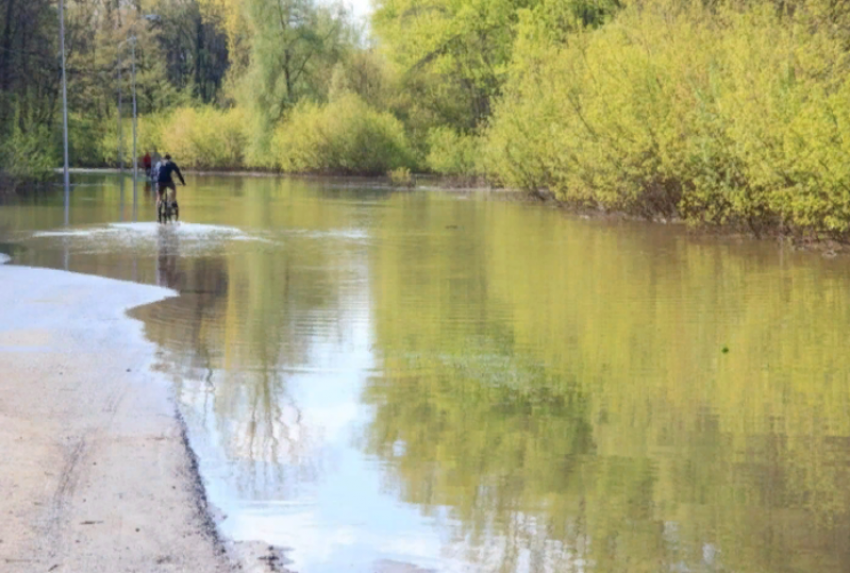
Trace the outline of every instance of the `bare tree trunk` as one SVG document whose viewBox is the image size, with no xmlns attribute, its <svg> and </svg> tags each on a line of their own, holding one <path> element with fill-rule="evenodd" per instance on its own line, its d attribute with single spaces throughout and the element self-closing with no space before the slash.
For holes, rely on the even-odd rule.
<svg viewBox="0 0 850 573">
<path fill-rule="evenodd" d="M 203 101 L 207 102 L 206 92 L 202 72 L 202 57 L 204 50 L 204 30 L 202 18 L 199 13 L 196 17 L 196 34 L 195 57 L 195 84 L 198 96 L 200 96 Z"/>
<path fill-rule="evenodd" d="M 10 76 L 10 65 L 13 57 L 12 46 L 14 34 L 13 23 L 15 16 L 15 0 L 7 0 L 8 4 L 6 10 L 2 42 L 0 42 L 0 133 L 8 120 L 11 106 L 12 98 L 10 92 L 11 81 Z"/>
<path fill-rule="evenodd" d="M 22 131 L 26 131 L 26 122 L 30 107 L 35 107 L 30 100 L 33 96 L 24 86 L 22 97 L 19 98 L 19 125 Z M 20 77 L 27 78 L 26 82 L 30 88 L 33 85 L 32 77 L 30 73 L 29 65 L 31 61 L 31 57 L 24 56 L 20 61 Z M 19 49 L 21 54 L 27 54 L 29 46 L 29 38 L 32 36 L 26 31 L 21 36 Z"/>
<path fill-rule="evenodd" d="M 291 59 L 291 55 L 288 49 L 285 52 L 284 72 L 286 81 L 287 93 L 287 99 L 291 101 L 293 97 L 292 91 L 293 91 L 290 65 Z"/>
<path fill-rule="evenodd" d="M 6 0 L 8 1 L 5 17 L 4 28 L 1 46 L 3 52 L 0 56 L 0 90 L 5 91 L 9 89 L 10 82 L 9 78 L 10 70 L 10 63 L 12 59 L 12 44 L 14 33 L 12 26 L 14 19 L 14 15 L 16 3 L 15 0 Z"/>
</svg>

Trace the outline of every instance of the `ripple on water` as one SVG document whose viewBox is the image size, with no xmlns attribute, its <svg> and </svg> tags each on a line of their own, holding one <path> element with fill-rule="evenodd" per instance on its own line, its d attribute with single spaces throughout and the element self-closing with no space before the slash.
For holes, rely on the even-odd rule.
<svg viewBox="0 0 850 573">
<path fill-rule="evenodd" d="M 182 222 L 178 224 L 161 225 L 155 222 L 137 222 L 135 223 L 113 223 L 103 226 L 42 231 L 33 233 L 33 239 L 60 239 L 71 240 L 78 249 L 90 250 L 93 246 L 96 252 L 103 249 L 112 250 L 116 247 L 132 247 L 147 248 L 160 242 L 178 240 L 182 243 L 190 245 L 216 246 L 229 241 L 272 243 L 268 239 L 254 234 L 250 234 L 236 227 L 218 225 Z"/>
<path fill-rule="evenodd" d="M 156 236 L 163 232 L 169 232 L 182 236 L 202 239 L 212 237 L 242 237 L 250 240 L 252 237 L 239 228 L 230 226 L 183 222 L 164 225 L 154 222 L 136 222 L 134 223 L 110 223 L 105 226 L 96 226 L 85 228 L 77 228 L 34 232 L 33 237 L 92 237 L 105 234 L 114 235 L 124 234 L 129 236 L 150 237 Z"/>
<path fill-rule="evenodd" d="M 155 222 L 137 222 L 135 223 L 111 223 L 108 228 L 129 233 L 137 234 L 143 236 L 158 235 L 161 231 L 173 233 L 183 238 L 207 239 L 212 238 L 231 238 L 240 237 L 248 241 L 252 238 L 239 228 L 230 226 L 182 222 L 175 224 L 162 225 Z"/>
<path fill-rule="evenodd" d="M 370 237 L 368 231 L 361 229 L 341 229 L 321 230 L 299 229 L 290 229 L 284 232 L 292 236 L 313 239 L 333 239 L 356 240 L 364 240 Z"/>
</svg>

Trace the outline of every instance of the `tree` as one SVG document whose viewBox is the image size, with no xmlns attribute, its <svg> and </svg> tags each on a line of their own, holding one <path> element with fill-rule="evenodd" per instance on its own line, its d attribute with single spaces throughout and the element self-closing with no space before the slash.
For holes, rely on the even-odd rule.
<svg viewBox="0 0 850 573">
<path fill-rule="evenodd" d="M 6 138 L 15 127 L 27 131 L 31 125 L 50 125 L 59 89 L 58 35 L 56 13 L 48 0 L 4 0 L 0 5 L 0 138 Z M 69 36 L 73 34 L 73 27 L 69 27 Z"/>
<path fill-rule="evenodd" d="M 168 81 L 177 89 L 190 89 L 193 96 L 205 103 L 214 102 L 221 88 L 230 63 L 227 33 L 225 27 L 225 6 L 210 0 L 187 0 L 169 1 L 161 0 L 155 6 L 156 13 L 161 17 L 157 20 L 158 33 L 157 38 L 165 61 Z"/>
<path fill-rule="evenodd" d="M 270 144 L 274 126 L 300 100 L 326 101 L 334 65 L 341 60 L 351 45 L 354 34 L 343 8 L 319 6 L 312 0 L 245 0 L 245 15 L 250 35 L 250 61 L 243 77 L 236 79 L 236 99 L 252 113 L 254 134 L 248 154 L 251 161 L 257 165 L 270 165 Z"/>
<path fill-rule="evenodd" d="M 326 97 L 332 66 L 341 59 L 350 44 L 351 32 L 343 8 L 318 7 L 312 0 L 247 0 L 248 15 L 253 32 L 251 67 L 248 76 L 250 91 L 259 107 L 268 110 L 271 117 L 278 118 L 290 107 L 304 97 L 320 100 Z"/>
<path fill-rule="evenodd" d="M 467 109 L 462 124 L 457 126 L 465 130 L 474 129 L 491 114 L 491 101 L 499 95 L 507 63 L 510 59 L 518 10 L 534 4 L 537 0 L 435 0 L 431 2 L 416 0 L 378 0 L 373 20 L 374 29 L 386 43 L 388 51 L 405 72 L 411 85 L 418 83 L 424 74 L 452 85 L 437 92 L 455 99 L 459 89 Z M 430 107 L 438 109 L 441 105 L 438 96 Z"/>
</svg>

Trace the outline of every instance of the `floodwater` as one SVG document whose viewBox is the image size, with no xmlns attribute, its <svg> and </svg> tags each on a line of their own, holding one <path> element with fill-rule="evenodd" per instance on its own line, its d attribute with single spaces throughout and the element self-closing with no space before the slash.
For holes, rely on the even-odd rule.
<svg viewBox="0 0 850 573">
<path fill-rule="evenodd" d="M 135 223 L 127 189 L 123 202 L 114 176 L 78 176 L 66 228 L 61 192 L 0 204 L 0 227 L 7 224 L 12 239 L 0 246 L 16 263 L 50 267 L 168 286 L 182 295 L 132 312 L 159 348 L 156 368 L 173 380 L 212 501 L 227 516 L 220 526 L 228 537 L 285 546 L 290 569 L 303 573 L 417 571 L 464 572 L 847 572 L 850 564 L 850 260 L 782 250 L 776 244 L 691 236 L 676 226 L 581 220 L 549 209 L 460 194 L 359 189 L 268 178 L 193 177 L 179 190 L 184 223 L 174 228 L 157 227 L 150 195 L 142 191 Z"/>
</svg>

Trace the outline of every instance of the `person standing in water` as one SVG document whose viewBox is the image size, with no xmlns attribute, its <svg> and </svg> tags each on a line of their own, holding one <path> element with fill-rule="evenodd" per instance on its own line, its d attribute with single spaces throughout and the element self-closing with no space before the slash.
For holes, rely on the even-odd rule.
<svg viewBox="0 0 850 573">
<path fill-rule="evenodd" d="M 167 192 L 169 188 L 172 192 L 170 199 L 174 202 L 175 210 L 175 218 L 179 221 L 179 209 L 177 206 L 177 196 L 176 187 L 172 177 L 173 172 L 177 174 L 183 186 L 187 185 L 177 165 L 171 159 L 170 155 L 166 154 L 163 161 L 159 164 L 158 171 L 158 185 L 157 212 L 159 212 L 159 204 L 164 199 L 169 199 Z"/>
<path fill-rule="evenodd" d="M 145 171 L 146 177 L 150 177 L 151 171 L 152 161 L 151 157 L 150 152 L 146 152 L 143 158 L 143 166 Z"/>
</svg>

